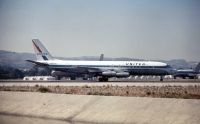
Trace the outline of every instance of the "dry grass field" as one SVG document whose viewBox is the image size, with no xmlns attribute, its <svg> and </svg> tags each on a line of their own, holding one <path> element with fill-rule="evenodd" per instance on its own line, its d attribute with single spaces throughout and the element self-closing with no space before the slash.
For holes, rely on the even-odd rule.
<svg viewBox="0 0 200 124">
<path fill-rule="evenodd" d="M 149 97 L 168 98 L 175 98 L 194 99 L 200 99 L 200 86 L 119 86 L 115 85 L 115 86 L 110 85 L 96 86 L 87 86 L 89 85 L 81 86 L 44 86 L 37 85 L 33 86 L 0 86 L 0 91 L 12 91 L 31 92 L 41 92 L 43 93 L 48 92 L 62 94 L 68 94 L 87 95 L 94 95 L 113 96 L 126 96 L 133 97 L 131 96 L 138 97 Z"/>
</svg>

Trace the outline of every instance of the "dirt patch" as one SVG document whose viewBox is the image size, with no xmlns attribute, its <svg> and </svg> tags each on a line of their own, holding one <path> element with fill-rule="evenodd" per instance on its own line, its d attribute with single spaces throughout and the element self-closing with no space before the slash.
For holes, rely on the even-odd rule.
<svg viewBox="0 0 200 124">
<path fill-rule="evenodd" d="M 81 86 L 42 86 L 36 85 L 34 86 L 0 86 L 0 91 L 12 91 L 31 92 L 40 92 L 44 93 L 47 92 L 63 94 L 69 94 L 88 95 L 94 95 L 113 96 L 124 96 L 149 97 L 168 98 L 175 98 L 194 99 L 200 99 L 200 86 L 114 86 L 110 85 L 98 86 L 87 86 L 89 85 Z"/>
</svg>

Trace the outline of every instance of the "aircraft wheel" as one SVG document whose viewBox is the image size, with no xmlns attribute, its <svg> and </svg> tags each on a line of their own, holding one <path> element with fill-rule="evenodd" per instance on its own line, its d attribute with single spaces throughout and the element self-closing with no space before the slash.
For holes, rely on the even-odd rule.
<svg viewBox="0 0 200 124">
<path fill-rule="evenodd" d="M 104 78 L 104 81 L 107 82 L 108 80 L 108 78 Z"/>
<path fill-rule="evenodd" d="M 160 80 L 161 81 L 163 81 L 163 77 L 161 75 Z"/>
<path fill-rule="evenodd" d="M 61 80 L 61 76 L 56 76 L 56 78 L 55 76 L 56 80 Z"/>
<path fill-rule="evenodd" d="M 76 80 L 76 77 L 70 77 L 70 80 Z"/>
<path fill-rule="evenodd" d="M 189 79 L 195 79 L 195 77 L 189 77 Z"/>
<path fill-rule="evenodd" d="M 88 78 L 84 77 L 83 80 L 88 80 Z"/>
<path fill-rule="evenodd" d="M 99 82 L 107 82 L 108 80 L 108 78 L 99 78 Z"/>
</svg>

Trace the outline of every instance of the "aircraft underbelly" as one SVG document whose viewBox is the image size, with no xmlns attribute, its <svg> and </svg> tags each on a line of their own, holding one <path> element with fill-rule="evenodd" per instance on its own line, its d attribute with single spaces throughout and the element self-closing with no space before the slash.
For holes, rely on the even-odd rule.
<svg viewBox="0 0 200 124">
<path fill-rule="evenodd" d="M 90 74 L 101 75 L 102 72 L 107 71 L 123 72 L 127 72 L 131 75 L 167 75 L 170 73 L 166 70 L 168 69 L 162 68 L 124 68 L 108 67 L 94 67 L 90 68 L 86 67 L 74 67 L 68 68 L 66 67 L 62 68 L 58 67 L 60 68 L 54 68 L 54 70 L 65 71 L 67 73 L 74 73 L 79 75 L 82 74 Z"/>
<path fill-rule="evenodd" d="M 130 74 L 133 75 L 168 75 L 168 72 L 166 70 L 160 69 L 132 69 L 131 71 L 130 69 Z"/>
</svg>

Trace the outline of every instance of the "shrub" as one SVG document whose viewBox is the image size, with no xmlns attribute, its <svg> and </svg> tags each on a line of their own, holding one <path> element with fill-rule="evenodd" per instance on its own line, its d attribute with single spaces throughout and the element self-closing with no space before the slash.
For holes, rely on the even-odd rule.
<svg viewBox="0 0 200 124">
<path fill-rule="evenodd" d="M 48 88 L 44 87 L 40 87 L 38 90 L 38 91 L 43 93 L 50 92 L 52 91 Z"/>
<path fill-rule="evenodd" d="M 147 94 L 148 96 L 151 95 L 151 92 L 147 91 L 149 92 L 146 92 L 146 96 Z"/>
</svg>

